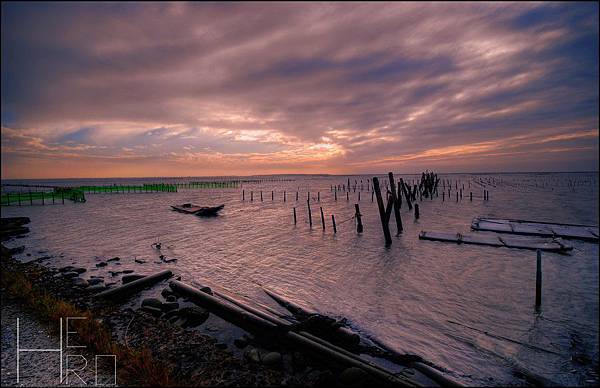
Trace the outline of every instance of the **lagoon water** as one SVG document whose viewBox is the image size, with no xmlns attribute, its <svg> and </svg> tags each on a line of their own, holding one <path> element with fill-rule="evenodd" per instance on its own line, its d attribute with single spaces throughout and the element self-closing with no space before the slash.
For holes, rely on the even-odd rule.
<svg viewBox="0 0 600 388">
<path fill-rule="evenodd" d="M 418 240 L 420 230 L 469 233 L 472 218 L 481 215 L 505 218 L 598 225 L 598 173 L 546 173 L 542 174 L 447 174 L 440 178 L 452 181 L 451 199 L 439 197 L 419 201 L 421 217 L 417 222 L 405 204 L 401 210 L 405 232 L 394 237 L 391 247 L 385 248 L 378 211 L 365 182 L 373 176 L 282 176 L 229 189 L 180 189 L 175 193 L 119 194 L 86 194 L 87 203 L 39 206 L 2 206 L 2 217 L 24 216 L 31 217 L 29 236 L 6 243 L 10 247 L 25 245 L 24 260 L 53 254 L 47 265 L 58 267 L 75 263 L 89 268 L 88 275 L 108 275 L 114 264 L 96 270 L 97 262 L 116 256 L 122 257 L 120 269 L 129 268 L 144 274 L 171 267 L 186 281 L 219 286 L 276 307 L 260 288 L 263 284 L 303 306 L 337 317 L 346 317 L 355 330 L 380 340 L 399 351 L 416 354 L 447 370 L 456 380 L 473 385 L 523 384 L 511 371 L 518 366 L 563 385 L 585 385 L 591 365 L 585 365 L 586 358 L 598 362 L 599 259 L 597 243 L 570 241 L 575 248 L 569 255 L 543 253 L 543 302 L 541 315 L 534 312 L 536 258 L 535 251 L 463 245 Z M 52 185 L 115 184 L 139 184 L 145 182 L 185 182 L 215 179 L 211 178 L 152 178 L 136 179 L 38 180 L 23 183 Z M 170 205 L 188 202 L 204 205 L 226 204 L 220 216 L 205 219 L 170 211 Z M 330 186 L 344 183 L 358 181 L 358 188 L 347 196 L 340 191 L 336 202 Z M 176 263 L 161 263 L 151 244 L 159 239 L 168 258 L 177 258 Z M 354 204 L 359 202 L 365 231 L 357 235 L 353 218 Z M 306 201 L 310 191 L 313 225 L 309 228 Z M 462 200 L 456 201 L 455 183 L 465 186 Z M 542 351 L 507 340 L 501 336 L 551 351 Z M 327 228 L 322 230 L 319 207 L 323 208 Z M 337 234 L 332 231 L 331 214 L 336 214 Z M 490 191 L 490 201 L 482 201 L 483 188 Z M 396 175 L 410 181 L 421 177 L 414 175 Z M 297 209 L 298 225 L 293 224 L 293 206 Z M 134 257 L 147 261 L 143 264 L 134 263 Z M 389 227 L 395 232 L 393 216 Z M 474 329 L 486 330 L 492 337 Z"/>
</svg>

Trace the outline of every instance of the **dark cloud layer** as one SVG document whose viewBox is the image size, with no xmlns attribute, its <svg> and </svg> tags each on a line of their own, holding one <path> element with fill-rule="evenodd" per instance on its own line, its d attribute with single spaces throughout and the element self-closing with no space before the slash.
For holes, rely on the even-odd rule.
<svg viewBox="0 0 600 388">
<path fill-rule="evenodd" d="M 68 170 L 74 175 L 96 175 L 99 167 L 108 175 L 153 175 L 157 165 L 168 166 L 162 175 L 185 175 L 291 172 L 377 172 L 387 170 L 410 172 L 426 167 L 444 170 L 598 170 L 598 5 L 594 3 L 301 3 L 85 3 L 6 3 L 2 3 L 2 176 L 48 176 L 47 165 L 66 165 L 76 160 L 81 168 Z"/>
</svg>

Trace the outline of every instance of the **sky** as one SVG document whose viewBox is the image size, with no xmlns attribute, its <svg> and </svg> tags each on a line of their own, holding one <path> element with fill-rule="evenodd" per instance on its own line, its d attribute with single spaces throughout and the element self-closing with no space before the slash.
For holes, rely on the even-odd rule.
<svg viewBox="0 0 600 388">
<path fill-rule="evenodd" d="M 204 3 L 42 3 L 2 2 L 1 30 L 1 178 L 201 176 L 303 173 L 344 174 L 377 173 L 415 173 L 426 169 L 444 172 L 554 171 L 598 171 L 599 81 L 598 48 L 598 3 Z"/>
</svg>

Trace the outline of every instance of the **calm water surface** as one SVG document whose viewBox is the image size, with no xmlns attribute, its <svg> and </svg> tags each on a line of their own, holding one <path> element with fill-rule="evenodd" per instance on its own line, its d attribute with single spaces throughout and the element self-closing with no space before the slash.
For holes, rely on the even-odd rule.
<svg viewBox="0 0 600 388">
<path fill-rule="evenodd" d="M 417 237 L 421 230 L 469 233 L 472 218 L 478 215 L 598 225 L 598 173 L 560 174 L 445 175 L 452 183 L 451 199 L 439 197 L 420 202 L 421 220 L 415 221 L 405 204 L 401 209 L 405 233 L 394 237 L 391 247 L 385 248 L 377 207 L 366 187 L 367 176 L 351 176 L 351 182 L 358 181 L 358 189 L 349 193 L 349 202 L 341 191 L 336 202 L 330 186 L 347 183 L 347 176 L 287 176 L 285 181 L 266 181 L 229 189 L 179 189 L 178 193 L 118 194 L 86 194 L 87 203 L 46 206 L 2 207 L 2 217 L 27 216 L 32 219 L 30 235 L 7 244 L 11 246 L 25 245 L 34 258 L 42 255 L 39 251 L 58 256 L 48 262 L 57 267 L 73 263 L 90 268 L 89 274 L 103 275 L 110 270 L 130 268 L 144 274 L 171 267 L 182 276 L 184 281 L 218 285 L 273 306 L 273 302 L 262 292 L 259 284 L 265 285 L 301 304 L 328 315 L 347 318 L 356 331 L 381 340 L 398 351 L 417 354 L 449 371 L 458 380 L 468 384 L 502 385 L 523 383 L 510 372 L 517 365 L 562 384 L 585 384 L 585 367 L 569 360 L 576 353 L 598 360 L 598 244 L 572 241 L 575 249 L 568 255 L 543 253 L 543 314 L 534 314 L 536 259 L 533 251 L 421 241 Z M 204 219 L 171 211 L 169 206 L 186 202 L 204 205 L 226 204 L 220 217 Z M 155 182 L 186 182 L 200 178 L 27 181 L 31 183 L 70 185 Z M 543 352 L 451 323 L 455 322 L 556 352 Z M 159 237 L 168 258 L 177 258 L 177 263 L 160 263 L 151 245 Z M 364 234 L 355 233 L 354 204 L 359 202 L 364 224 Z M 122 257 L 122 266 L 96 269 L 95 263 L 114 256 Z M 314 227 L 309 228 L 306 201 L 310 191 Z M 465 186 L 462 201 L 456 202 L 455 182 Z M 327 228 L 322 230 L 319 207 L 323 208 Z M 338 227 L 334 235 L 331 225 L 331 214 L 335 214 Z M 490 191 L 490 201 L 482 201 L 483 186 Z M 293 223 L 293 206 L 297 210 L 298 224 Z M 134 257 L 146 260 L 146 264 L 135 264 Z M 254 201 L 250 202 L 250 191 L 254 191 Z M 395 231 L 393 216 L 389 226 Z M 404 180 L 418 177 L 403 175 Z M 247 198 L 242 202 L 242 188 Z"/>
</svg>

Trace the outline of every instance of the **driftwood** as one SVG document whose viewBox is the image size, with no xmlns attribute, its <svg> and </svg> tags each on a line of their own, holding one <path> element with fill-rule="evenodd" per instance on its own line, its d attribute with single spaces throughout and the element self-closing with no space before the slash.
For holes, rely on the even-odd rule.
<svg viewBox="0 0 600 388">
<path fill-rule="evenodd" d="M 267 316 L 263 318 L 252 313 L 247 308 L 243 308 L 229 304 L 186 284 L 179 281 L 171 281 L 170 286 L 174 291 L 189 298 L 192 302 L 202 306 L 224 319 L 246 330 L 267 333 L 271 336 L 276 335 L 281 339 L 295 346 L 324 358 L 346 366 L 358 367 L 371 375 L 391 385 L 405 387 L 414 387 L 418 386 L 415 382 L 404 377 L 395 375 L 381 368 L 372 366 L 369 362 L 358 357 L 352 357 L 339 350 L 336 346 L 323 340 L 316 341 L 305 334 L 289 331 L 284 327 L 280 327 L 272 317 Z"/>
<path fill-rule="evenodd" d="M 107 290 L 99 293 L 94 296 L 102 298 L 122 298 L 130 296 L 133 293 L 145 287 L 160 281 L 164 279 L 170 278 L 173 274 L 170 270 L 165 270 L 155 274 L 146 276 L 140 279 L 133 281 L 122 286 Z"/>
</svg>

